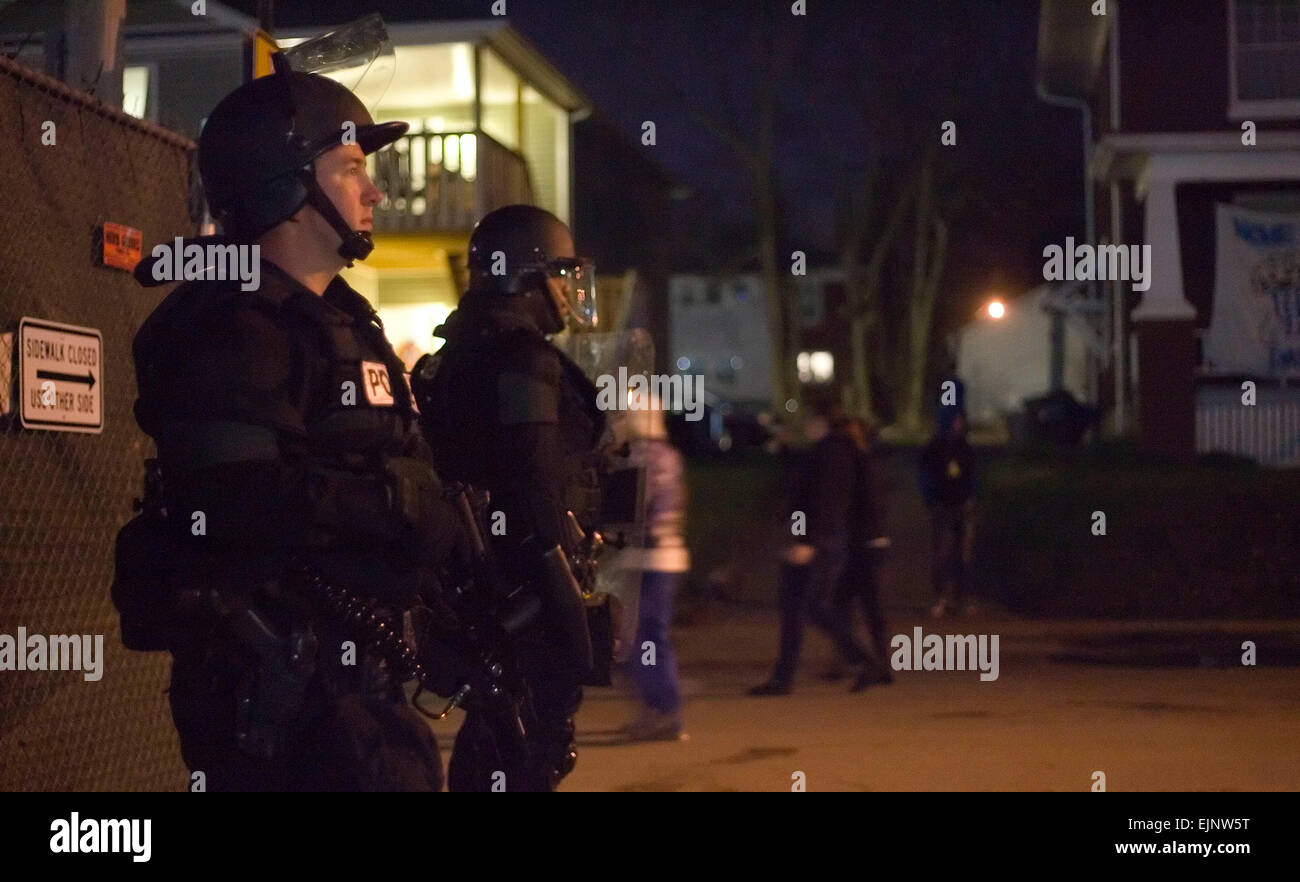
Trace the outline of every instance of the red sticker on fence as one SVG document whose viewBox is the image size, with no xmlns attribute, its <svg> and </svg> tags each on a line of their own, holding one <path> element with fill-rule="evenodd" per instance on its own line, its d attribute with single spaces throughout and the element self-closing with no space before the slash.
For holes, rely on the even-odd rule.
<svg viewBox="0 0 1300 882">
<path fill-rule="evenodd" d="M 103 226 L 102 236 L 103 244 L 103 265 L 131 271 L 140 260 L 142 253 L 142 231 L 112 222 L 106 222 Z"/>
</svg>

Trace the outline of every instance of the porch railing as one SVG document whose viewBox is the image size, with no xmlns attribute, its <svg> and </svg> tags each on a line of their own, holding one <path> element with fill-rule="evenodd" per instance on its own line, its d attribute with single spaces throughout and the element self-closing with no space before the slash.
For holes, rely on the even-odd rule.
<svg viewBox="0 0 1300 882">
<path fill-rule="evenodd" d="M 420 132 L 408 133 L 387 149 L 373 155 L 372 176 L 385 197 L 374 211 L 374 229 L 378 232 L 436 231 L 457 232 L 470 230 L 482 215 L 501 205 L 533 202 L 531 177 L 525 159 L 482 132 Z"/>
<path fill-rule="evenodd" d="M 1195 447 L 1197 453 L 1225 452 L 1254 459 L 1262 465 L 1276 467 L 1300 465 L 1300 387 L 1292 386 L 1271 387 L 1262 385 L 1256 390 L 1256 403 L 1252 405 L 1242 404 L 1243 392 L 1239 384 L 1219 386 L 1201 386 L 1196 390 Z"/>
</svg>

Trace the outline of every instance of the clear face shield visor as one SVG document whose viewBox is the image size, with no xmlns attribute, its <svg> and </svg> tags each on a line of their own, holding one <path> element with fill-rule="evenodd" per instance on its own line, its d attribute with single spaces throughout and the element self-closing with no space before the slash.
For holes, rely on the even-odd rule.
<svg viewBox="0 0 1300 882">
<path fill-rule="evenodd" d="M 311 38 L 284 50 L 284 56 L 293 70 L 327 76 L 343 85 L 354 93 L 371 114 L 375 116 L 380 101 L 386 92 L 395 72 L 395 53 L 381 15 L 371 14 L 333 30 Z"/>
<path fill-rule="evenodd" d="M 590 261 L 578 258 L 560 258 L 549 262 L 546 268 L 547 278 L 557 280 L 567 308 L 567 322 L 581 328 L 595 328 L 598 322 L 595 265 Z"/>
</svg>

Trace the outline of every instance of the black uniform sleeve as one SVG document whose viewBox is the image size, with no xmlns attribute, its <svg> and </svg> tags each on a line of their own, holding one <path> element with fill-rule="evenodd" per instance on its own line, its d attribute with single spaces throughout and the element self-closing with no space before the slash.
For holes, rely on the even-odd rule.
<svg viewBox="0 0 1300 882">
<path fill-rule="evenodd" d="M 549 351 L 549 344 L 530 344 L 508 348 L 496 380 L 496 426 L 493 456 L 499 506 L 506 515 L 506 534 L 516 545 L 534 535 L 543 549 L 562 543 L 564 510 L 562 493 L 563 467 L 558 426 L 561 367 L 558 355 Z"/>
<path fill-rule="evenodd" d="M 249 303 L 210 310 L 184 338 L 187 352 L 172 354 L 169 381 L 149 385 L 168 390 L 161 408 L 149 407 L 168 487 L 169 502 L 182 521 L 191 521 L 191 533 L 206 536 L 209 541 L 261 548 L 371 541 L 395 534 L 398 528 L 389 483 L 382 474 L 347 471 L 310 455 L 305 444 L 305 353 L 274 317 Z M 202 511 L 202 534 L 197 526 Z"/>
</svg>

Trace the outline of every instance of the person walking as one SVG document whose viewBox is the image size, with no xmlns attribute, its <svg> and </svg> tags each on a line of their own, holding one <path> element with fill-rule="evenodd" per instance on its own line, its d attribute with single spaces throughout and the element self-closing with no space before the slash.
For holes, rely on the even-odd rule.
<svg viewBox="0 0 1300 882">
<path fill-rule="evenodd" d="M 641 699 L 640 713 L 623 729 L 631 740 L 679 740 L 685 738 L 677 663 L 670 632 L 675 599 L 684 574 L 689 570 L 689 553 L 683 537 L 687 496 L 682 455 L 669 441 L 664 413 L 659 401 L 652 397 L 647 407 L 630 408 L 610 421 L 614 444 L 627 444 L 625 467 L 645 470 L 644 540 L 639 545 L 619 549 L 615 567 L 641 577 L 635 642 L 628 652 L 625 667 Z"/>
<path fill-rule="evenodd" d="M 854 444 L 855 476 L 853 501 L 850 519 L 850 541 L 847 561 L 835 594 L 834 607 L 838 621 L 851 622 L 853 601 L 857 601 L 872 641 L 872 651 L 852 684 L 851 691 L 858 692 L 870 686 L 893 682 L 888 660 L 889 655 L 888 628 L 879 597 L 879 572 L 884 554 L 891 543 L 885 532 L 885 514 L 874 468 L 870 430 L 863 420 L 849 419 L 844 430 Z"/>
<path fill-rule="evenodd" d="M 865 666 L 871 656 L 854 639 L 848 623 L 832 609 L 833 597 L 848 559 L 857 465 L 853 442 L 845 431 L 845 421 L 835 407 L 819 407 L 805 422 L 805 434 L 810 443 L 791 481 L 787 523 L 791 524 L 792 542 L 785 548 L 779 581 L 780 649 L 773 673 L 767 681 L 749 690 L 752 696 L 784 695 L 792 691 L 802 646 L 805 621 L 809 618 L 833 640 L 841 657 L 852 665 Z"/>
</svg>

